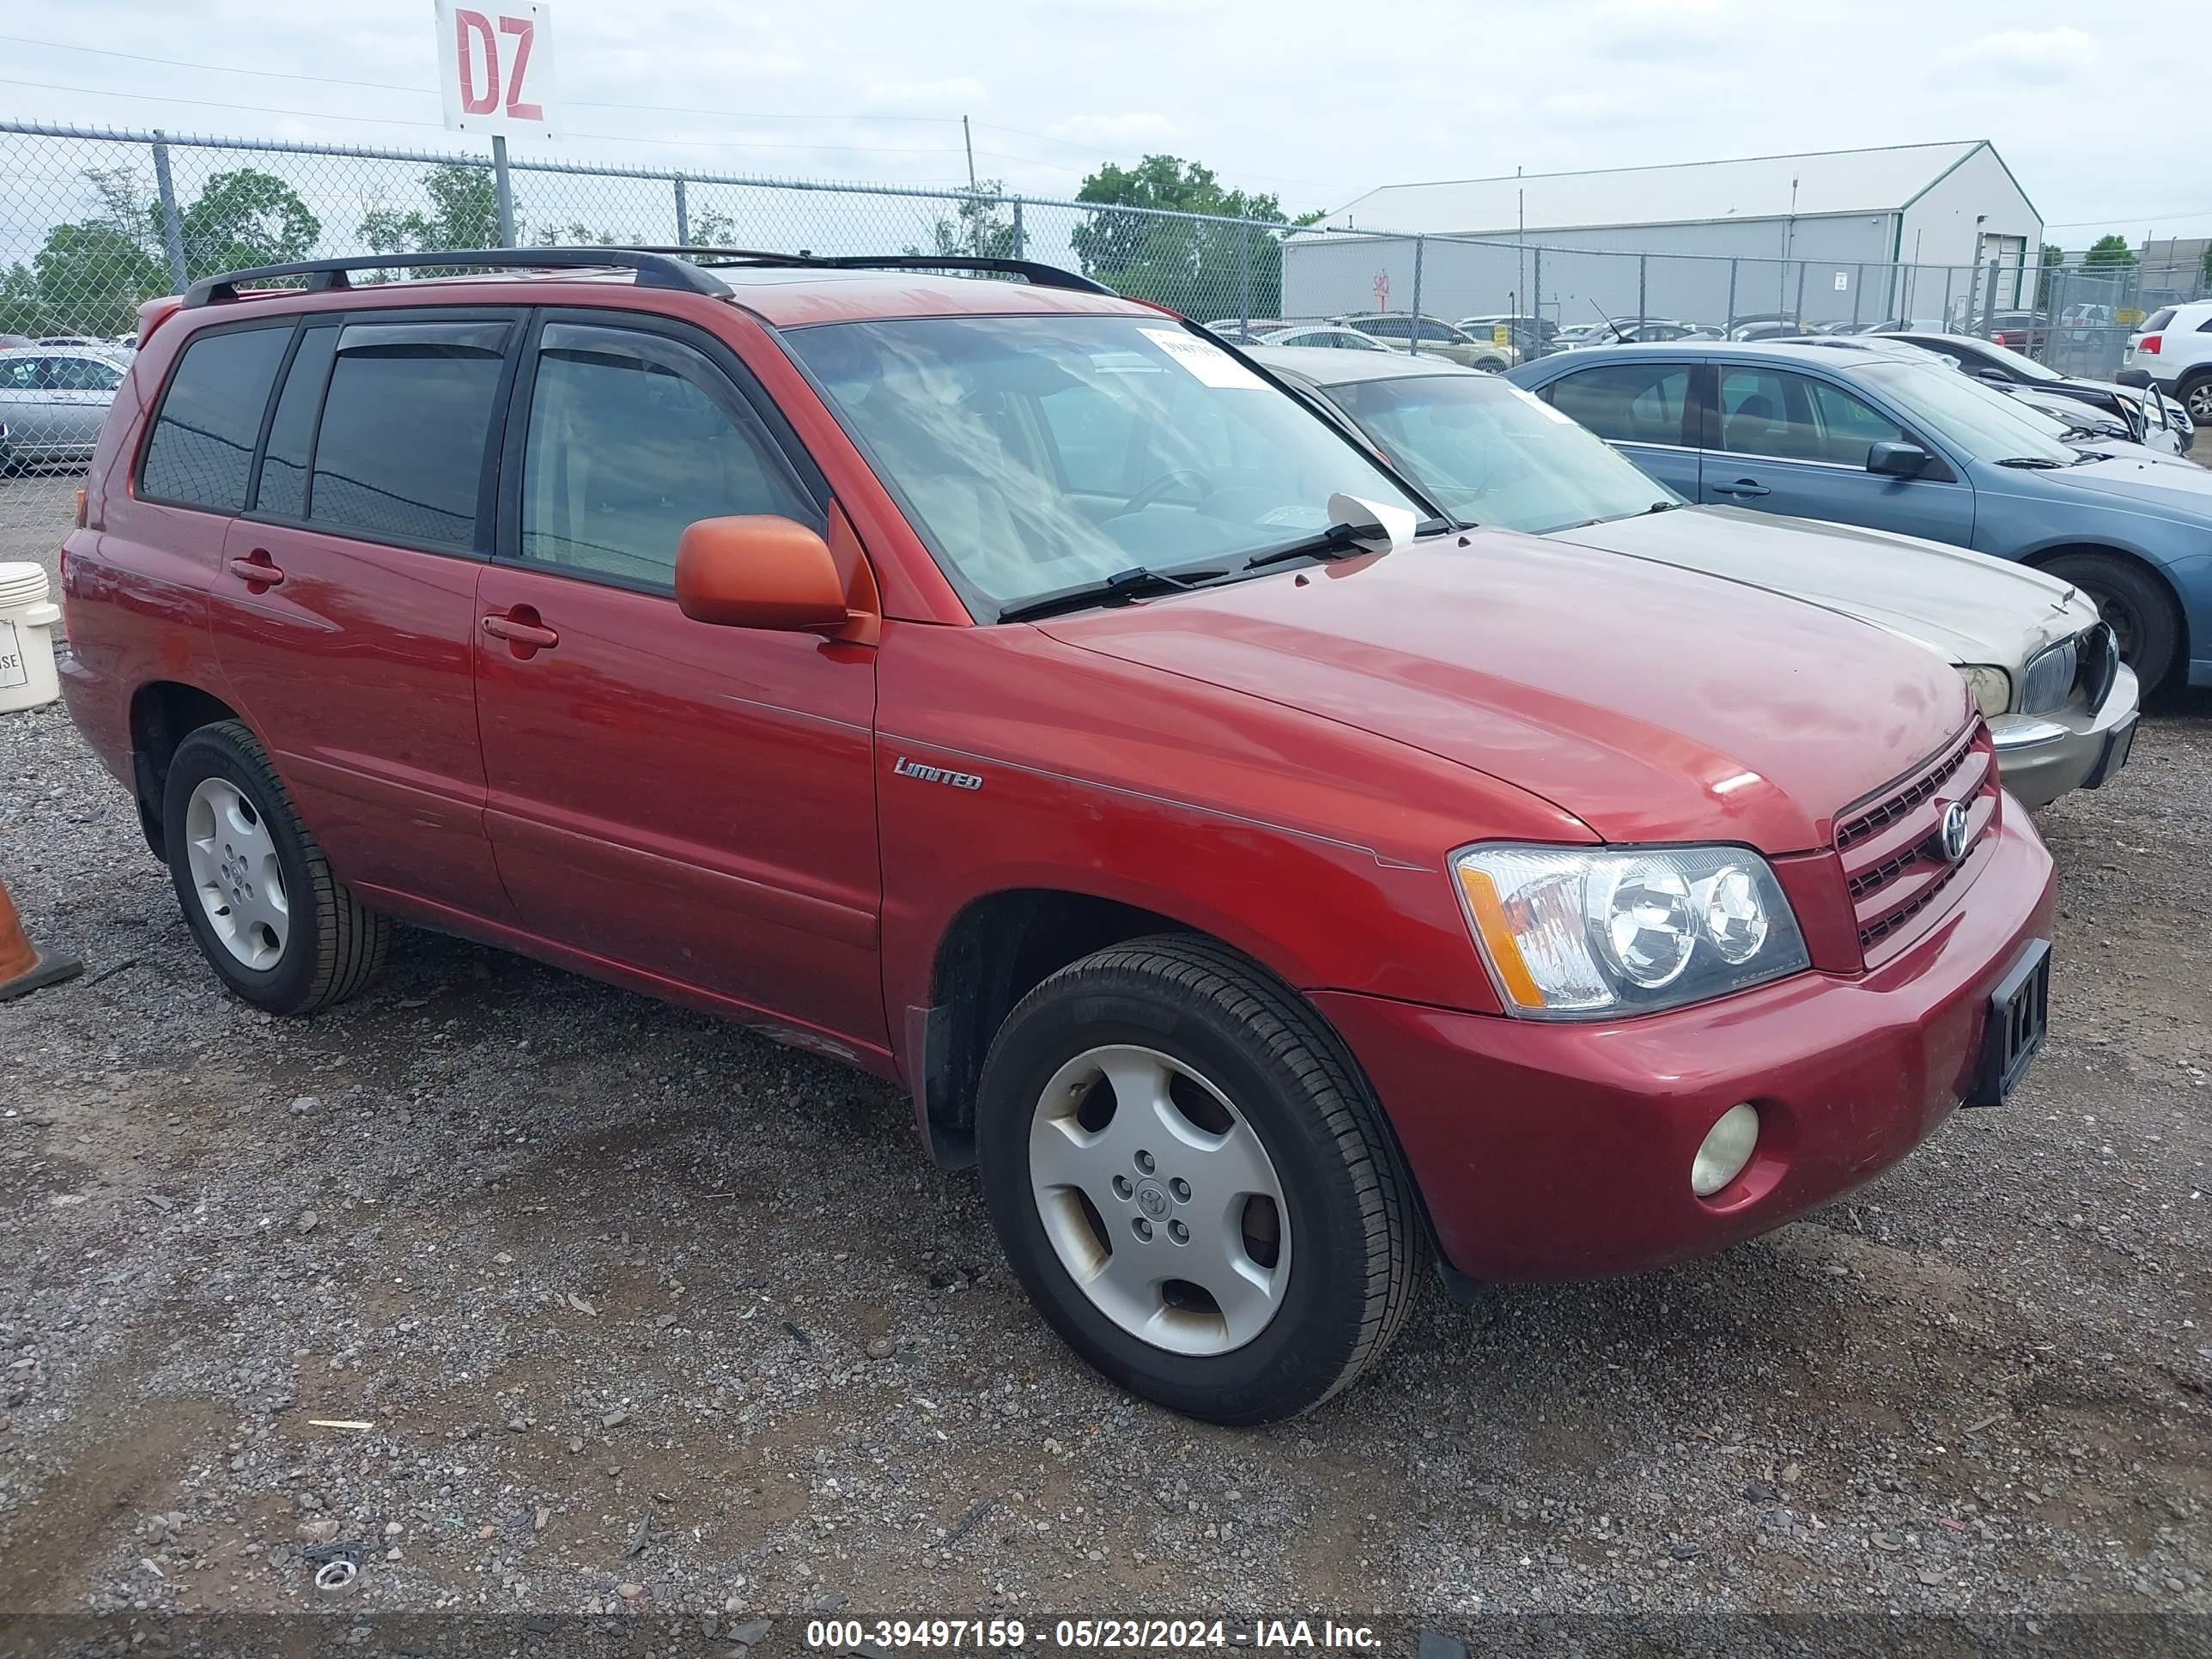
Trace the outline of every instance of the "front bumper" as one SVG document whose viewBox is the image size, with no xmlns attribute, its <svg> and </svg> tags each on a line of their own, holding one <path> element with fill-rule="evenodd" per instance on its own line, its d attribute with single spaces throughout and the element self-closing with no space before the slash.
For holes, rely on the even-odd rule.
<svg viewBox="0 0 2212 1659">
<path fill-rule="evenodd" d="M 1987 999 L 2033 939 L 2049 938 L 2055 884 L 2051 862 L 2026 813 L 2010 811 L 1972 855 L 1968 888 L 1929 933 L 1878 969 L 1854 977 L 1810 972 L 1688 1010 L 1603 1024 L 1556 1024 L 1472 1014 L 1334 991 L 1313 996 L 1366 1070 L 1400 1139 L 1445 1259 L 1463 1275 L 1489 1280 L 1586 1277 L 1644 1270 L 1728 1247 L 1852 1189 L 1905 1156 L 1948 1117 L 1976 1081 Z M 1759 1149 L 1742 1176 L 1710 1200 L 1694 1196 L 1688 1179 L 1695 1151 L 1719 1115 L 1742 1101 L 1755 1103 L 1762 1117 Z"/>
<path fill-rule="evenodd" d="M 2079 706 L 2069 706 L 2047 716 L 2004 715 L 1989 721 L 2004 787 L 2024 806 L 2038 809 L 2078 788 L 2100 787 L 2125 759 L 2125 745 L 2139 712 L 2139 685 L 2133 671 L 2123 665 L 2103 705 L 2094 716 Z"/>
</svg>

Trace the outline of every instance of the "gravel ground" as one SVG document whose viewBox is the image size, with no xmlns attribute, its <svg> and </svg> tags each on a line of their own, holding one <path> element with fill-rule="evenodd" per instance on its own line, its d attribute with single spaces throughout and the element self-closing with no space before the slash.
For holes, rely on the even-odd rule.
<svg viewBox="0 0 2212 1659">
<path fill-rule="evenodd" d="M 999 1256 L 972 1179 L 930 1168 L 895 1091 L 712 1021 L 464 942 L 407 931 L 372 993 L 313 1022 L 271 1021 L 217 991 L 116 787 L 57 708 L 0 718 L 0 866 L 36 940 L 85 957 L 83 979 L 0 1009 L 0 1653 L 9 1614 L 311 1609 L 315 1558 L 337 1546 L 362 1563 L 346 1607 L 366 1613 L 681 1613 L 740 1644 L 801 1614 L 1388 1613 L 1462 1630 L 1503 1613 L 1942 1613 L 2093 1617 L 2075 1650 L 2168 1654 L 2212 1632 L 2212 941 L 2203 884 L 2212 854 L 2212 697 L 2199 694 L 2148 718 L 2123 777 L 2039 816 L 2063 873 L 2052 1041 L 2012 1106 L 1958 1117 L 1921 1153 L 1851 1200 L 1718 1259 L 1627 1281 L 1497 1289 L 1465 1310 L 1431 1293 L 1368 1382 L 1301 1420 L 1262 1431 L 1199 1427 L 1127 1400 L 1075 1361 L 1030 1310 Z"/>
</svg>

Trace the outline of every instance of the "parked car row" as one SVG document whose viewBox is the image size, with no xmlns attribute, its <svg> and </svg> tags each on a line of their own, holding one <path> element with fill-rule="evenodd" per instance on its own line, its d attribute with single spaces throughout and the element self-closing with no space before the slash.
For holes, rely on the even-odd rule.
<svg viewBox="0 0 2212 1659">
<path fill-rule="evenodd" d="M 2212 471 L 2121 444 L 2080 438 L 1998 391 L 1936 360 L 1808 342 L 1623 348 L 1599 357 L 1571 353 L 1516 369 L 1510 378 L 1612 443 L 1650 476 L 1689 500 L 1886 530 L 2029 562 L 2076 586 L 2094 599 L 2147 691 L 2171 684 L 2212 684 Z"/>
<path fill-rule="evenodd" d="M 601 248 L 381 256 L 224 275 L 149 307 L 62 553 L 70 711 L 137 812 L 218 981 L 272 1014 L 308 1015 L 365 988 L 398 921 L 453 931 L 738 1020 L 900 1083 L 932 1155 L 977 1170 L 990 1219 L 1030 1301 L 1085 1359 L 1149 1401 L 1225 1424 L 1283 1418 L 1343 1389 L 1378 1359 L 1433 1266 L 1447 1285 L 1632 1272 L 1729 1246 L 1853 1188 L 1910 1153 L 1960 1107 L 2003 1103 L 2042 1045 L 2048 1013 L 2054 872 L 2022 801 L 2100 784 L 2127 761 L 2136 683 L 2196 673 L 2212 628 L 2180 534 L 2100 526 L 2197 524 L 2188 469 L 2067 445 L 2046 420 L 1949 367 L 1885 355 L 1689 340 L 1553 354 L 1492 376 L 1443 356 L 1311 345 L 1240 347 L 1066 271 L 1000 259 L 700 256 Z M 443 264 L 489 274 L 351 286 L 351 274 Z"/>
</svg>

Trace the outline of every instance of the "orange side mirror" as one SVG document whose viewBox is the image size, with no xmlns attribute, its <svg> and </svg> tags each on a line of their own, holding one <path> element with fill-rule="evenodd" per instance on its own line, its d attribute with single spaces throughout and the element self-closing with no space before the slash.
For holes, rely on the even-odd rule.
<svg viewBox="0 0 2212 1659">
<path fill-rule="evenodd" d="M 688 526 L 678 540 L 674 587 L 683 614 L 704 623 L 780 631 L 835 633 L 850 620 L 844 585 L 827 543 L 815 531 L 786 518 L 763 515 L 739 515 L 704 519 Z"/>
</svg>

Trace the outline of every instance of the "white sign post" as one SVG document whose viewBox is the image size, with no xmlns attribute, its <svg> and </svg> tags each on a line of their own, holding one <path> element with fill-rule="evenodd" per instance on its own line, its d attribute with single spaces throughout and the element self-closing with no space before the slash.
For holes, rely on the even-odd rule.
<svg viewBox="0 0 2212 1659">
<path fill-rule="evenodd" d="M 489 134 L 492 141 L 500 234 L 503 246 L 515 244 L 512 193 L 507 170 L 507 140 L 510 134 L 547 140 L 557 138 L 556 86 L 550 7 L 537 0 L 433 0 L 445 125 L 449 130 Z"/>
</svg>

